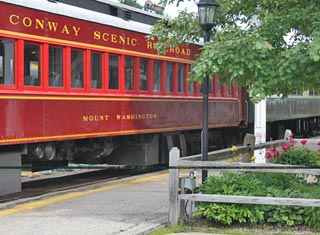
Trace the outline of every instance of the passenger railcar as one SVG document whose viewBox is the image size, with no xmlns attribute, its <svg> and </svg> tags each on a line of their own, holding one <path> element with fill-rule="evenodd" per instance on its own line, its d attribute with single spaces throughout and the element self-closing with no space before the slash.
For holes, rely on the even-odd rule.
<svg viewBox="0 0 320 235">
<path fill-rule="evenodd" d="M 291 129 L 295 136 L 304 137 L 319 135 L 320 133 L 320 93 L 315 90 L 309 90 L 302 93 L 297 92 L 290 95 L 286 98 L 282 98 L 277 96 L 271 96 L 266 98 L 266 134 L 267 140 L 283 139 L 283 134 L 286 129 Z M 254 122 L 254 106 L 249 100 L 249 113 L 248 128 L 252 133 Z"/>
<path fill-rule="evenodd" d="M 168 150 L 173 146 L 179 146 L 183 155 L 200 152 L 200 133 L 202 126 L 202 96 L 200 83 L 187 83 L 187 75 L 191 64 L 200 47 L 194 43 L 174 48 L 169 48 L 166 55 L 158 55 L 153 46 L 153 42 L 146 39 L 151 26 L 145 22 L 160 17 L 126 6 L 104 1 L 84 0 L 80 1 L 14 0 L 0 0 L 0 129 L 0 150 L 13 145 L 22 148 L 22 156 L 33 161 L 55 161 L 102 162 L 132 165 L 148 165 L 168 162 Z M 247 123 L 246 97 L 244 89 L 235 85 L 219 85 L 215 76 L 210 84 L 209 117 L 210 136 L 209 145 L 213 148 L 220 147 L 236 142 L 239 128 Z M 135 15 L 139 20 L 132 19 Z M 71 4 L 77 1 L 77 6 Z"/>
</svg>

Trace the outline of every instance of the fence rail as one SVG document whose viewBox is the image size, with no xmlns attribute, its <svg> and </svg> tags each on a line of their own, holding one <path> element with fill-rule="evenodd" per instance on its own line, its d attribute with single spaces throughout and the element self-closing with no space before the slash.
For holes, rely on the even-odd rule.
<svg viewBox="0 0 320 235">
<path fill-rule="evenodd" d="M 208 161 L 200 161 L 201 155 L 197 155 L 181 158 L 179 149 L 175 147 L 170 151 L 169 168 L 169 223 L 172 225 L 176 225 L 178 221 L 183 222 L 185 201 L 208 202 L 230 203 L 247 204 L 281 205 L 304 206 L 309 206 L 320 207 L 320 200 L 314 199 L 292 198 L 261 197 L 245 196 L 220 195 L 204 194 L 183 194 L 183 190 L 179 189 L 179 170 L 185 168 L 210 169 L 211 171 L 215 171 L 258 172 L 273 172 L 286 173 L 305 174 L 320 175 L 320 169 L 291 165 L 285 165 L 262 163 L 253 164 L 248 162 L 256 149 L 269 148 L 275 146 L 280 146 L 288 141 L 290 132 L 286 132 L 284 140 L 272 141 L 255 145 L 255 137 L 249 134 L 245 136 L 244 142 L 244 146 L 237 149 L 237 154 L 241 153 L 242 157 L 242 162 L 233 162 L 229 163 L 221 162 L 217 162 L 217 160 L 226 159 L 234 156 L 234 154 L 230 148 L 216 151 L 208 153 Z"/>
</svg>

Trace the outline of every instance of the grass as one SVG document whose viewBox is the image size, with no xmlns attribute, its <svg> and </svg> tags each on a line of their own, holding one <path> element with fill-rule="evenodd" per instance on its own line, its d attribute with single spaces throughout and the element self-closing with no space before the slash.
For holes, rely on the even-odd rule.
<svg viewBox="0 0 320 235">
<path fill-rule="evenodd" d="M 303 227 L 285 228 L 273 227 L 262 225 L 254 227 L 249 227 L 246 225 L 241 226 L 221 227 L 208 227 L 207 225 L 201 226 L 178 225 L 173 227 L 165 226 L 161 228 L 158 228 L 147 234 L 148 235 L 164 235 L 178 233 L 192 233 L 190 232 L 199 233 L 203 233 L 216 234 L 223 235 L 221 234 L 236 235 L 297 235 L 301 234 L 306 235 L 320 235 L 320 232 L 312 231 L 307 228 Z"/>
</svg>

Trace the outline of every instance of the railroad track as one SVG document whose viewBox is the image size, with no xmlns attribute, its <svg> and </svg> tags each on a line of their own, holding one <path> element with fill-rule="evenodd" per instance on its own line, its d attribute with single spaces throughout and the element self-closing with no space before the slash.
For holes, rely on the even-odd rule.
<svg viewBox="0 0 320 235">
<path fill-rule="evenodd" d="M 0 203 L 7 202 L 24 198 L 32 197 L 37 196 L 48 193 L 61 191 L 90 185 L 98 183 L 105 182 L 128 177 L 141 174 L 154 172 L 166 169 L 166 167 L 162 166 L 154 166 L 152 167 L 114 167 L 103 169 L 94 170 L 90 169 L 91 171 L 79 173 L 73 174 L 75 173 L 70 172 L 70 174 L 65 173 L 64 175 L 58 177 L 54 174 L 45 176 L 45 178 L 34 179 L 26 180 L 22 182 L 22 188 L 21 192 L 0 196 Z"/>
</svg>

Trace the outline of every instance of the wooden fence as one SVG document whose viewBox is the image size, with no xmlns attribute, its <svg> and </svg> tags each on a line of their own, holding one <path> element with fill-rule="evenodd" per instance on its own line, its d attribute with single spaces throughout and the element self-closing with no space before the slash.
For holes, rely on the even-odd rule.
<svg viewBox="0 0 320 235">
<path fill-rule="evenodd" d="M 201 194 L 197 194 L 193 193 L 189 194 L 184 194 L 184 190 L 180 189 L 179 183 L 180 179 L 179 174 L 179 170 L 184 168 L 199 169 L 209 169 L 214 172 L 230 171 L 243 172 L 272 172 L 287 173 L 320 175 L 320 169 L 309 168 L 300 166 L 263 163 L 258 163 L 252 164 L 249 159 L 253 156 L 254 150 L 272 147 L 275 146 L 280 146 L 288 141 L 288 132 L 285 136 L 284 140 L 273 141 L 255 145 L 255 137 L 252 135 L 246 135 L 243 147 L 238 147 L 237 154 L 242 154 L 242 162 L 234 162 L 228 163 L 216 161 L 219 160 L 234 157 L 234 152 L 231 151 L 231 148 L 208 153 L 208 161 L 201 161 L 201 155 L 192 156 L 180 158 L 180 153 L 179 149 L 175 147 L 170 151 L 169 168 L 169 224 L 173 226 L 179 222 L 183 222 L 185 210 L 185 204 L 187 201 L 200 202 L 234 203 L 241 204 L 253 204 L 276 205 L 309 206 L 320 207 L 320 200 L 314 199 L 290 198 L 266 197 L 242 196 L 223 195 Z"/>
</svg>

